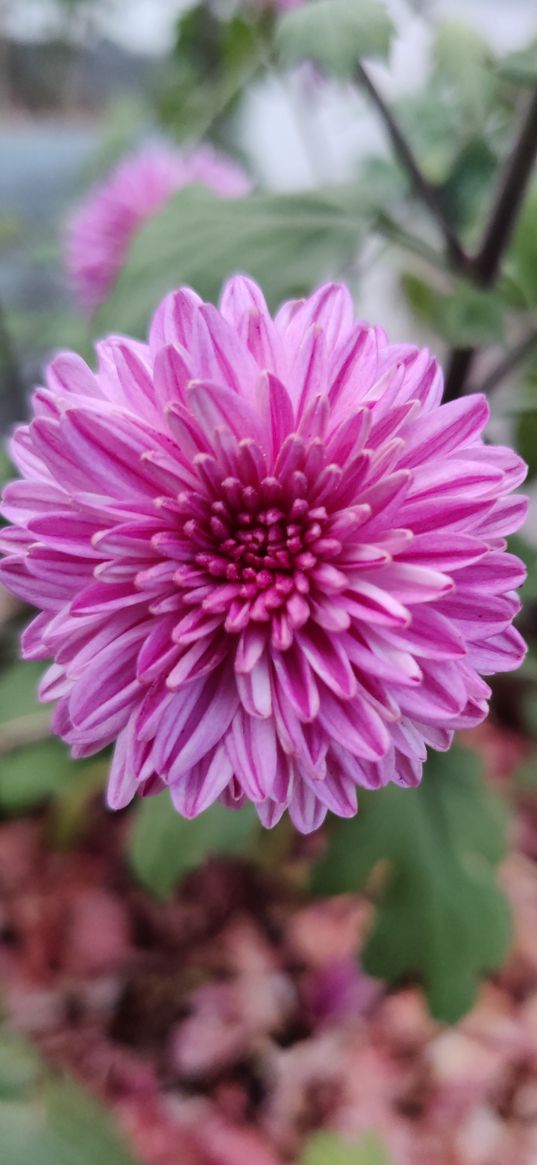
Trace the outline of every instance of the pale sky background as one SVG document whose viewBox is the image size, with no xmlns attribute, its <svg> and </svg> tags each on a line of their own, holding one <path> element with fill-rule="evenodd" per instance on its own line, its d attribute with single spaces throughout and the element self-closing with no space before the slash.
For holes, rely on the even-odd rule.
<svg viewBox="0 0 537 1165">
<path fill-rule="evenodd" d="M 158 54 L 166 51 L 172 42 L 174 24 L 179 14 L 192 6 L 192 0 L 96 0 L 103 11 L 102 25 L 107 34 L 133 50 Z M 537 25 L 537 6 L 534 0 L 430 0 L 422 6 L 431 17 L 464 18 L 479 26 L 497 48 L 508 48 L 521 42 L 529 30 Z M 0 0 L 0 16 L 4 10 L 7 30 L 14 35 L 27 39 L 39 37 L 54 23 L 58 10 L 54 0 Z M 406 24 L 405 32 L 396 54 L 396 67 L 400 64 L 404 72 L 408 72 L 408 51 L 413 52 L 418 45 L 416 29 L 422 22 L 409 15 L 410 7 L 399 0 L 388 0 L 388 5 Z M 349 0 L 350 5 L 359 0 Z"/>
</svg>

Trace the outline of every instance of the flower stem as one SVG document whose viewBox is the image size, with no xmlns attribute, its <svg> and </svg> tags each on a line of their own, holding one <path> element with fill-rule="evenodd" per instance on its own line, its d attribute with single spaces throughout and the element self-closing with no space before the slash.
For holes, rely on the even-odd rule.
<svg viewBox="0 0 537 1165">
<path fill-rule="evenodd" d="M 529 104 L 518 139 L 508 160 L 479 250 L 470 262 L 468 274 L 474 283 L 485 290 L 493 287 L 499 274 L 502 258 L 510 240 L 531 174 L 537 153 L 537 89 Z M 449 359 L 444 399 L 451 400 L 464 394 L 468 378 L 476 353 L 476 348 L 454 348 Z"/>
</svg>

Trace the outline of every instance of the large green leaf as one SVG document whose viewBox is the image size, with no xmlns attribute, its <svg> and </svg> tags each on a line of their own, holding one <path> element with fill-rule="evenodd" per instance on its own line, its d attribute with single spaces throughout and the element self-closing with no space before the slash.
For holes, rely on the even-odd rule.
<svg viewBox="0 0 537 1165">
<path fill-rule="evenodd" d="M 393 32 L 393 24 L 383 4 L 375 0 L 360 0 L 354 3 L 347 0 L 311 0 L 306 5 L 285 14 L 280 20 L 277 32 L 277 41 L 283 63 L 292 64 L 309 58 L 318 63 L 326 72 L 339 76 L 351 75 L 358 60 L 368 56 L 387 57 Z"/>
<path fill-rule="evenodd" d="M 307 1143 L 300 1159 L 299 1165 L 391 1165 L 381 1142 L 374 1133 L 369 1134 L 357 1144 L 352 1144 L 342 1138 L 337 1134 L 326 1131 L 321 1131 L 310 1138 Z"/>
<path fill-rule="evenodd" d="M 361 813 L 354 819 L 334 825 L 328 851 L 314 874 L 314 886 L 319 893 L 332 894 L 361 888 L 379 863 L 386 863 L 388 871 L 377 906 L 375 921 L 363 954 L 364 967 L 370 974 L 395 981 L 410 975 L 423 982 L 432 1012 L 439 1018 L 453 1023 L 471 1006 L 480 974 L 498 967 L 506 953 L 510 932 L 508 907 L 493 877 L 493 869 L 504 853 L 505 825 L 503 806 L 481 779 L 476 758 L 469 752 L 453 749 L 448 754 L 431 754 L 421 787 L 414 791 L 392 788 L 361 796 Z"/>
<path fill-rule="evenodd" d="M 181 285 L 191 285 L 206 299 L 215 300 L 225 279 L 234 272 L 241 271 L 258 279 L 272 307 L 286 297 L 309 291 L 316 282 L 334 272 L 357 253 L 367 222 L 362 200 L 355 190 L 332 190 L 292 195 L 257 195 L 248 199 L 224 200 L 199 187 L 189 187 L 177 193 L 164 209 L 147 224 L 137 237 L 115 289 L 97 316 L 96 331 L 123 331 L 141 336 L 145 334 L 150 317 L 164 294 Z"/>
<path fill-rule="evenodd" d="M 168 797 L 163 794 L 142 801 L 136 811 L 129 847 L 129 858 L 132 869 L 140 881 L 156 895 L 165 898 L 188 871 L 202 864 L 209 856 L 217 854 L 243 854 L 249 850 L 257 820 L 254 810 L 249 806 L 239 810 L 230 810 L 217 803 L 193 820 L 185 820 L 174 809 Z"/>
<path fill-rule="evenodd" d="M 29 1046 L 12 1036 L 0 1032 L 0 1159 L 3 1165 L 109 1165 L 136 1165 L 135 1159 L 123 1144 L 105 1110 L 72 1082 L 52 1077 Z"/>
</svg>

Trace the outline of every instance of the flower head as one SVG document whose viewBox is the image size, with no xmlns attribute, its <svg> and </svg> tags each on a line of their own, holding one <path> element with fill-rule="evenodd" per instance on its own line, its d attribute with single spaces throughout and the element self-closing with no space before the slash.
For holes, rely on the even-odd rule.
<svg viewBox="0 0 537 1165">
<path fill-rule="evenodd" d="M 88 755 L 117 739 L 107 794 L 112 807 L 168 785 L 178 812 L 193 817 L 219 797 L 232 806 L 253 801 L 264 824 L 273 824 L 287 808 L 300 831 L 316 829 L 329 809 L 343 817 L 356 813 L 356 788 L 418 784 L 427 747 L 448 749 L 453 731 L 483 720 L 491 690 L 481 676 L 517 667 L 525 646 L 511 622 L 520 605 L 514 590 L 524 580 L 524 566 L 505 550 L 505 536 L 523 522 L 525 499 L 508 495 L 524 478 L 525 466 L 509 449 L 485 445 L 481 435 L 489 413 L 484 396 L 470 396 L 442 406 L 442 372 L 426 350 L 389 343 L 383 330 L 354 322 L 352 301 L 345 287 L 328 284 L 304 301 L 286 303 L 272 320 L 258 286 L 241 276 L 226 284 L 219 311 L 186 288 L 166 297 L 153 319 L 148 344 L 114 337 L 99 344 L 96 374 L 75 354 L 59 355 L 48 369 L 47 386 L 34 395 L 34 419 L 12 438 L 12 455 L 24 478 L 6 487 L 2 512 L 16 525 L 2 532 L 1 581 L 42 611 L 23 635 L 23 654 L 30 658 L 55 657 L 39 688 L 42 700 L 57 700 L 52 728 L 70 744 L 75 757 Z"/>
<path fill-rule="evenodd" d="M 198 147 L 189 154 L 183 154 L 177 149 L 162 145 L 151 145 L 123 158 L 106 179 L 95 187 L 74 212 L 68 226 L 65 243 L 65 265 L 68 277 L 82 308 L 91 312 L 104 300 L 114 284 L 125 262 L 132 240 L 146 220 L 155 215 L 178 189 L 194 183 L 205 186 L 224 198 L 236 198 L 247 195 L 252 186 L 246 172 L 235 162 L 206 145 Z"/>
</svg>

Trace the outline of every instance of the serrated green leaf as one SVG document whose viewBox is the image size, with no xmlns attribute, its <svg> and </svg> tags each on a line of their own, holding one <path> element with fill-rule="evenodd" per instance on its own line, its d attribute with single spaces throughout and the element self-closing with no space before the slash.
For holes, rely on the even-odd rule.
<svg viewBox="0 0 537 1165">
<path fill-rule="evenodd" d="M 341 1138 L 338 1134 L 327 1131 L 321 1131 L 308 1139 L 303 1153 L 300 1158 L 299 1165 L 390 1165 L 390 1161 L 380 1140 L 374 1133 L 369 1134 L 357 1144 L 353 1144 Z"/>
<path fill-rule="evenodd" d="M 155 307 L 166 292 L 183 284 L 191 285 L 205 298 L 213 301 L 218 297 L 223 281 L 236 271 L 245 272 L 259 281 L 271 306 L 275 306 L 286 297 L 310 291 L 312 286 L 356 254 L 366 229 L 367 217 L 361 199 L 355 189 L 333 190 L 291 195 L 260 195 L 238 200 L 224 200 L 199 187 L 189 187 L 178 192 L 161 212 L 144 227 L 136 238 L 127 262 L 111 295 L 97 315 L 95 327 L 99 334 L 110 329 L 143 336 Z"/>
<path fill-rule="evenodd" d="M 505 817 L 502 804 L 481 779 L 477 759 L 471 753 L 454 748 L 448 754 L 430 754 L 421 788 L 410 791 L 393 787 L 361 797 L 361 812 L 357 818 L 334 825 L 329 850 L 314 874 L 314 888 L 325 895 L 361 888 L 379 862 L 387 863 L 389 873 L 377 906 L 376 918 L 363 953 L 363 965 L 370 974 L 395 981 L 410 975 L 422 981 L 434 1016 L 453 1023 L 472 1005 L 480 975 L 499 966 L 506 952 L 510 933 L 508 906 L 494 879 L 493 870 L 505 850 Z"/>
<path fill-rule="evenodd" d="M 370 56 L 387 57 L 395 27 L 383 4 L 373 0 L 362 0 L 358 3 L 351 3 L 347 0 L 311 0 L 305 6 L 287 13 L 280 19 L 277 31 L 277 43 L 282 61 L 286 66 L 307 59 L 312 59 L 327 72 L 341 77 L 351 75 L 359 59 Z"/>
<path fill-rule="evenodd" d="M 193 820 L 185 820 L 174 809 L 168 797 L 163 794 L 143 800 L 136 809 L 128 852 L 131 867 L 141 883 L 159 897 L 167 898 L 187 872 L 203 863 L 209 856 L 219 854 L 241 854 L 246 852 L 252 840 L 257 821 L 253 808 L 248 806 L 238 810 L 230 810 L 217 803 Z"/>
</svg>

